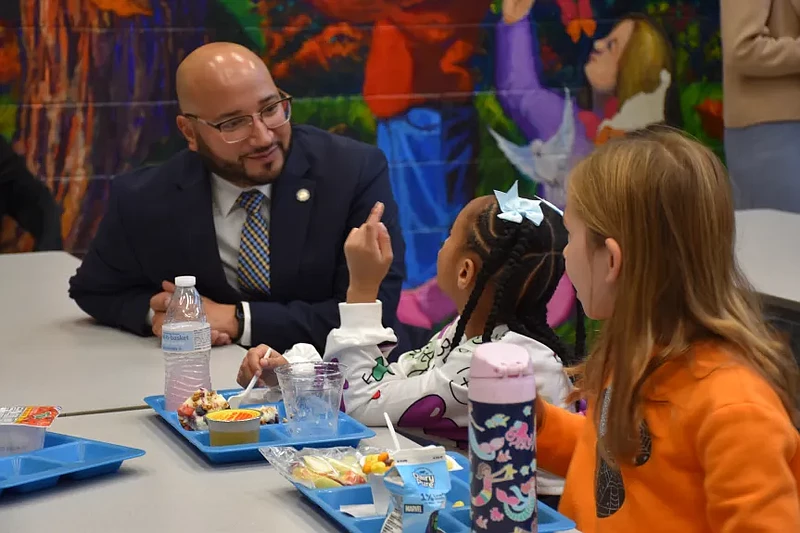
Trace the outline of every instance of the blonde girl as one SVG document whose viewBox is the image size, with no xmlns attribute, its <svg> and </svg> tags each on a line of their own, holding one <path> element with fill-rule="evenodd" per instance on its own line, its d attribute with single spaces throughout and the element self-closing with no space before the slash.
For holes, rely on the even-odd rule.
<svg viewBox="0 0 800 533">
<path fill-rule="evenodd" d="M 588 316 L 604 321 L 601 333 L 579 375 L 579 392 L 590 404 L 585 418 L 542 403 L 538 424 L 539 466 L 567 478 L 560 511 L 575 520 L 582 533 L 670 532 L 781 533 L 800 531 L 800 451 L 797 365 L 787 347 L 765 323 L 756 297 L 736 264 L 734 248 L 735 223 L 731 187 L 722 164 L 709 149 L 675 131 L 660 128 L 609 142 L 577 165 L 570 176 L 565 217 L 570 239 L 565 251 L 566 269 Z"/>
</svg>

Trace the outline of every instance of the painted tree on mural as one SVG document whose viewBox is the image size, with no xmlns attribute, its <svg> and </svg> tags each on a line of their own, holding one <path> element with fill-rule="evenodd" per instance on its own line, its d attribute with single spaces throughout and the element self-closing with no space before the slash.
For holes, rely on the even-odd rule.
<svg viewBox="0 0 800 533">
<path fill-rule="evenodd" d="M 51 0 L 43 3 L 20 0 L 22 41 L 20 61 L 24 69 L 22 99 L 18 121 L 17 145 L 33 173 L 45 177 L 63 209 L 62 221 L 65 247 L 69 249 L 85 247 L 102 215 L 102 199 L 106 194 L 108 178 L 142 162 L 152 145 L 173 132 L 175 106 L 167 105 L 174 100 L 173 80 L 175 68 L 186 52 L 204 42 L 204 32 L 195 30 L 205 25 L 207 1 L 203 0 Z M 184 31 L 161 32 L 152 30 L 163 26 L 182 27 Z M 30 246 L 29 238 L 21 238 L 18 247 L 23 250 Z"/>
</svg>

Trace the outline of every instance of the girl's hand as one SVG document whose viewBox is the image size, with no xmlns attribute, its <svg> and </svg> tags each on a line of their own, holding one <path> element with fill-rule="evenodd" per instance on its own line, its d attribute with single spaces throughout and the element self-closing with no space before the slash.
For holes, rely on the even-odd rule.
<svg viewBox="0 0 800 533">
<path fill-rule="evenodd" d="M 373 303 L 377 298 L 380 285 L 387 274 L 394 259 L 391 241 L 388 231 L 381 221 L 384 209 L 384 205 L 378 201 L 373 208 L 366 222 L 359 227 L 352 229 L 344 245 L 344 250 L 350 275 L 350 281 L 347 298 L 347 303 Z"/>
<path fill-rule="evenodd" d="M 254 374 L 260 374 L 260 379 L 256 382 L 260 387 L 277 385 L 277 377 L 274 371 L 277 367 L 287 364 L 286 360 L 283 356 L 266 345 L 263 344 L 252 348 L 247 352 L 241 364 L 237 377 L 237 383 L 245 389 L 248 385 Z"/>
<path fill-rule="evenodd" d="M 502 13 L 503 19 L 506 24 L 513 24 L 528 16 L 536 0 L 503 0 L 502 5 Z"/>
</svg>

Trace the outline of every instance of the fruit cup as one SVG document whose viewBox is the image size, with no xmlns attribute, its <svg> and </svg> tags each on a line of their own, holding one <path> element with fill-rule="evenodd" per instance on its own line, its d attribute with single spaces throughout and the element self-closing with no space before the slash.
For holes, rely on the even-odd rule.
<svg viewBox="0 0 800 533">
<path fill-rule="evenodd" d="M 227 409 L 206 414 L 205 418 L 209 429 L 209 440 L 211 446 L 225 446 L 255 443 L 259 441 L 260 419 L 261 415 L 260 411 L 251 409 Z"/>
<path fill-rule="evenodd" d="M 390 494 L 384 483 L 384 475 L 391 467 L 393 463 L 388 454 L 385 452 L 377 455 L 369 455 L 363 458 L 362 469 L 367 476 L 368 482 L 370 486 L 373 498 L 373 502 L 377 516 L 385 516 L 388 510 L 391 495 Z"/>
</svg>

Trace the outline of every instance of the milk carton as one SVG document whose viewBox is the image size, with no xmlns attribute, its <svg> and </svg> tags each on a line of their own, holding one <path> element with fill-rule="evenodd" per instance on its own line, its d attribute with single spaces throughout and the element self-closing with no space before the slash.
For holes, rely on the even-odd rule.
<svg viewBox="0 0 800 533">
<path fill-rule="evenodd" d="M 447 495 L 451 487 L 446 452 L 443 447 L 435 446 L 417 449 L 401 450 L 394 454 L 394 466 L 384 475 L 384 482 L 391 495 L 389 511 L 380 533 L 438 533 L 438 512 L 445 507 Z"/>
</svg>

